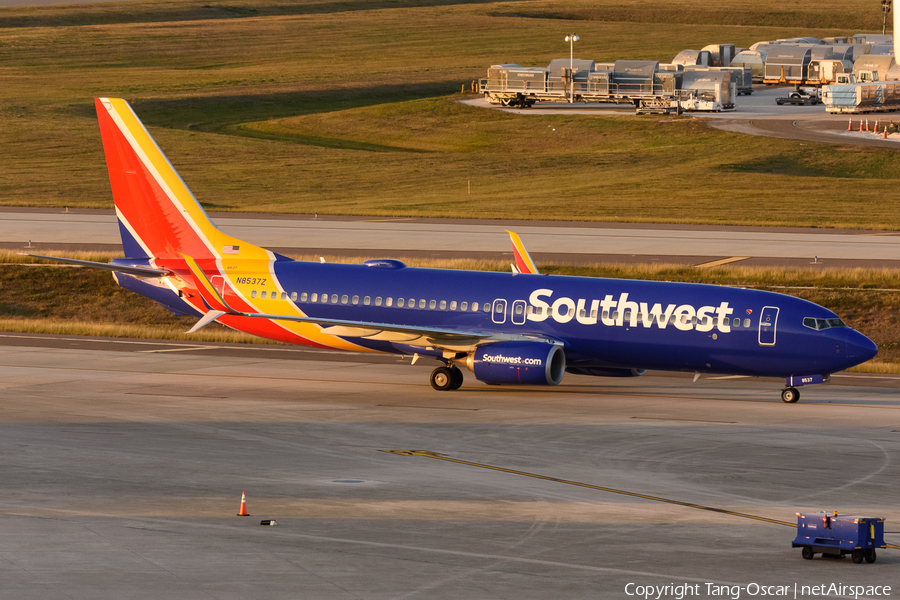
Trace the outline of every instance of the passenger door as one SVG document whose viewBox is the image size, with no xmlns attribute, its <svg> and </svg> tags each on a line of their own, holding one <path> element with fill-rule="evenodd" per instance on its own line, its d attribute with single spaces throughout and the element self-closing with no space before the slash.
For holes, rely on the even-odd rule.
<svg viewBox="0 0 900 600">
<path fill-rule="evenodd" d="M 779 311 L 778 307 L 767 306 L 763 308 L 760 315 L 759 330 L 759 344 L 770 346 L 775 345 L 776 341 L 776 327 Z"/>
</svg>

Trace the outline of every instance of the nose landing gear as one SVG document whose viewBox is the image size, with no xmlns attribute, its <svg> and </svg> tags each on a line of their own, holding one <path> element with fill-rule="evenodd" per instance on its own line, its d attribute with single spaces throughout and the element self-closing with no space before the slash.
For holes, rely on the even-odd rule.
<svg viewBox="0 0 900 600">
<path fill-rule="evenodd" d="M 800 397 L 799 391 L 793 387 L 789 387 L 781 391 L 781 395 L 783 402 L 788 403 L 797 403 Z"/>
</svg>

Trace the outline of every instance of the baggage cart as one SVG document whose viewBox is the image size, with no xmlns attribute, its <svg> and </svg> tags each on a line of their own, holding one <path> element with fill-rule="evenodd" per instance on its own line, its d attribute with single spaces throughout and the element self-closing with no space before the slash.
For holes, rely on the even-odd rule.
<svg viewBox="0 0 900 600">
<path fill-rule="evenodd" d="M 885 548 L 884 533 L 884 519 L 880 518 L 848 515 L 839 515 L 836 511 L 832 514 L 824 512 L 814 513 L 798 513 L 797 535 L 791 546 L 802 548 L 802 557 L 810 561 L 818 552 L 824 556 L 842 557 L 846 554 L 851 554 L 852 561 L 858 564 L 863 562 L 874 563 L 876 559 L 876 548 Z"/>
</svg>

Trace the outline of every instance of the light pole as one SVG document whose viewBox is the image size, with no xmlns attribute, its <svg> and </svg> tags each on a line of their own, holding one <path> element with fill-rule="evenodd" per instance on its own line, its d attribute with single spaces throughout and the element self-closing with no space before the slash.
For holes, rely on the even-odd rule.
<svg viewBox="0 0 900 600">
<path fill-rule="evenodd" d="M 565 41 L 570 43 L 570 65 L 569 76 L 570 98 L 570 103 L 574 103 L 574 81 L 573 70 L 574 42 L 580 39 L 578 35 L 572 34 L 566 37 Z"/>
<path fill-rule="evenodd" d="M 883 29 L 882 34 L 884 35 L 886 32 L 886 16 L 891 10 L 892 0 L 881 0 L 881 2 L 883 13 Z M 896 35 L 896 32 L 893 33 Z"/>
</svg>

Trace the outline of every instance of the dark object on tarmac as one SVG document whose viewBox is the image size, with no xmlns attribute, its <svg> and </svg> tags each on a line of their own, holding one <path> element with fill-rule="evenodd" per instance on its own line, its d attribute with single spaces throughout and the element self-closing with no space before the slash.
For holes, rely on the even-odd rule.
<svg viewBox="0 0 900 600">
<path fill-rule="evenodd" d="M 874 563 L 876 559 L 876 548 L 886 548 L 884 540 L 884 519 L 880 518 L 832 514 L 822 513 L 798 513 L 797 535 L 791 547 L 802 547 L 802 558 L 809 560 L 817 553 L 821 553 L 824 557 L 842 557 L 846 554 L 851 554 L 852 561 L 858 564 L 863 562 Z"/>
<path fill-rule="evenodd" d="M 276 526 L 277 524 L 275 520 L 262 520 L 259 525 L 268 526 Z"/>
<path fill-rule="evenodd" d="M 788 97 L 780 97 L 775 100 L 778 105 L 788 104 L 797 105 L 816 105 L 822 102 L 818 88 L 801 88 L 796 85 L 794 91 L 791 92 Z"/>
</svg>

